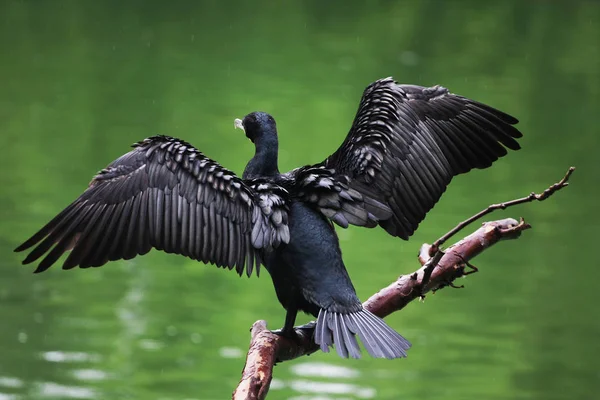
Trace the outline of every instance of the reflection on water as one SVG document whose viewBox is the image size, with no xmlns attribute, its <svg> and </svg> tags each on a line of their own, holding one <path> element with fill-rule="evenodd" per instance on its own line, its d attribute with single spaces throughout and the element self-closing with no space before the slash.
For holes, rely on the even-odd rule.
<svg viewBox="0 0 600 400">
<path fill-rule="evenodd" d="M 62 369 L 80 383 L 78 384 L 63 384 L 55 382 L 34 382 L 30 389 L 32 397 L 37 398 L 64 399 L 68 398 L 77 399 L 90 399 L 98 397 L 97 391 L 91 387 L 80 386 L 86 381 L 97 382 L 107 378 L 107 374 L 102 370 L 90 368 L 72 369 L 68 366 L 63 366 Z M 82 352 L 60 351 L 45 351 L 40 354 L 40 358 L 51 363 L 78 364 L 85 364 L 98 363 L 102 361 L 102 355 Z M 17 387 L 22 387 L 22 382 L 18 382 L 21 384 Z M 0 387 L 3 383 L 0 379 Z"/>
<path fill-rule="evenodd" d="M 356 378 L 360 376 L 360 371 L 352 368 L 336 365 L 320 362 L 299 362 L 290 366 L 290 371 L 296 375 L 306 377 L 318 377 L 341 378 Z"/>
<path fill-rule="evenodd" d="M 231 347 L 221 347 L 219 350 L 219 355 L 224 358 L 240 358 L 244 357 L 245 353 L 245 351 L 239 348 Z"/>
<path fill-rule="evenodd" d="M 107 373 L 101 370 L 95 369 L 91 369 L 77 369 L 71 370 L 72 376 L 78 380 L 85 381 L 98 381 L 102 380 L 107 379 L 108 375 Z"/>
<path fill-rule="evenodd" d="M 20 379 L 15 377 L 10 377 L 0 376 L 0 387 L 15 388 L 20 388 L 24 386 L 24 382 Z"/>
<path fill-rule="evenodd" d="M 141 339 L 138 343 L 139 347 L 142 349 L 150 351 L 157 351 L 162 349 L 165 347 L 164 343 L 151 339 Z"/>
<path fill-rule="evenodd" d="M 87 387 L 72 385 L 64 385 L 53 382 L 33 382 L 30 390 L 32 398 L 64 399 L 68 398 L 77 399 L 91 399 L 97 397 L 96 391 Z M 0 390 L 7 389 L 21 389 L 25 387 L 25 383 L 20 379 L 12 377 L 0 377 Z M 80 370 L 75 374 L 78 380 L 97 380 L 104 379 L 105 375 L 102 371 L 88 370 Z M 22 399 L 23 397 L 17 394 L 5 393 L 0 392 L 0 400 L 5 400 Z"/>
<path fill-rule="evenodd" d="M 361 374 L 359 370 L 351 368 L 323 362 L 299 362 L 295 364 L 291 364 L 289 369 L 292 374 L 302 377 L 312 377 L 321 379 L 319 380 L 311 380 L 294 378 L 287 380 L 274 379 L 271 385 L 271 390 L 289 389 L 294 392 L 300 393 L 303 395 L 290 397 L 289 399 L 304 399 L 308 400 L 331 399 L 368 399 L 376 397 L 376 389 L 372 387 L 358 385 L 351 383 L 352 379 L 358 378 Z"/>
<path fill-rule="evenodd" d="M 299 362 L 294 364 L 290 363 L 289 367 L 292 377 L 286 380 L 275 378 L 271 381 L 270 391 L 276 393 L 276 398 L 279 398 L 281 391 L 286 390 L 292 393 L 286 399 L 301 399 L 312 400 L 333 399 L 337 400 L 346 399 L 368 399 L 377 397 L 377 392 L 374 387 L 355 384 L 354 381 L 362 375 L 360 370 L 344 366 L 322 362 Z M 295 376 L 306 378 L 318 378 L 316 379 L 299 379 Z M 276 367 L 275 374 L 279 373 L 278 367 Z"/>
<path fill-rule="evenodd" d="M 5 393 L 3 391 L 15 391 L 23 388 L 25 384 L 21 379 L 14 377 L 0 376 L 0 400 L 14 400 L 20 398 L 17 394 Z"/>
<path fill-rule="evenodd" d="M 293 380 L 289 382 L 290 389 L 302 393 L 340 395 L 350 395 L 354 398 L 365 399 L 374 398 L 376 394 L 376 389 L 369 387 L 364 387 L 348 383 L 336 382 L 327 382 L 304 380 Z"/>
<path fill-rule="evenodd" d="M 530 204 L 493 216 L 499 218 L 524 216 L 535 227 L 518 241 L 500 244 L 475 260 L 481 272 L 465 279 L 466 290 L 444 290 L 386 319 L 414 344 L 406 360 L 341 360 L 332 352 L 277 365 L 269 399 L 515 399 L 574 400 L 596 398 L 599 388 L 600 321 L 589 306 L 598 304 L 598 269 L 585 250 L 594 248 L 598 230 L 598 131 L 595 116 L 600 108 L 600 5 L 596 2 L 444 2 L 344 2 L 344 8 L 331 2 L 200 2 L 42 2 L 30 0 L 0 1 L 0 73 L 4 78 L 0 95 L 0 188 L 0 400 L 49 398 L 164 399 L 226 399 L 238 382 L 252 322 L 264 318 L 273 329 L 282 326 L 285 313 L 277 302 L 269 277 L 239 278 L 230 272 L 158 252 L 98 269 L 63 271 L 57 267 L 36 276 L 11 250 L 80 194 L 94 173 L 128 149 L 129 144 L 158 132 L 182 137 L 230 169 L 241 173 L 254 148 L 232 125 L 233 119 L 256 109 L 272 112 L 278 120 L 282 170 L 320 161 L 341 144 L 365 86 L 377 78 L 393 75 L 400 81 L 431 86 L 438 83 L 512 113 L 522 121 L 523 149 L 502 160 L 492 169 L 457 178 L 410 242 L 402 242 L 377 229 L 339 230 L 345 261 L 362 300 L 403 273 L 416 269 L 416 250 L 483 207 L 545 188 L 574 163 L 578 168 L 570 187 L 544 203 Z"/>
<path fill-rule="evenodd" d="M 82 352 L 74 352 L 52 351 L 48 351 L 41 354 L 41 358 L 47 361 L 52 362 L 68 363 L 75 362 L 98 362 L 101 360 L 101 356 L 97 354 L 90 354 Z"/>
<path fill-rule="evenodd" d="M 97 397 L 96 392 L 92 389 L 84 387 L 71 385 L 67 386 L 52 382 L 43 382 L 35 384 L 36 388 L 33 392 L 32 396 L 35 398 L 76 399 L 92 399 Z"/>
</svg>

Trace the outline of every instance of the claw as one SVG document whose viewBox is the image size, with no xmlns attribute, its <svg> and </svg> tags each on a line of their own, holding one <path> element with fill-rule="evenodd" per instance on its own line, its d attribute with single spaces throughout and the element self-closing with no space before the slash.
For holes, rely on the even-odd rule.
<svg viewBox="0 0 600 400">
<path fill-rule="evenodd" d="M 465 272 L 463 270 L 463 276 L 465 276 L 474 273 L 479 272 L 479 270 L 478 268 L 467 261 L 460 255 L 457 256 L 461 259 L 461 263 L 470 268 L 471 268 L 471 271 Z"/>
<path fill-rule="evenodd" d="M 475 266 L 469 263 L 470 262 L 465 262 L 465 265 L 471 268 L 472 270 L 468 272 L 465 272 L 464 275 L 468 275 L 474 273 L 479 272 L 479 269 Z"/>
<path fill-rule="evenodd" d="M 295 330 L 287 331 L 283 329 L 278 329 L 274 330 L 271 330 L 272 333 L 285 338 L 288 339 L 295 340 L 297 337 Z"/>
<path fill-rule="evenodd" d="M 301 345 L 303 341 L 303 336 L 311 336 L 316 326 L 316 322 L 313 321 L 306 324 L 299 326 L 295 327 L 291 330 L 287 331 L 283 329 L 271 330 L 271 332 L 277 335 L 285 338 L 294 342 L 299 345 Z"/>
</svg>

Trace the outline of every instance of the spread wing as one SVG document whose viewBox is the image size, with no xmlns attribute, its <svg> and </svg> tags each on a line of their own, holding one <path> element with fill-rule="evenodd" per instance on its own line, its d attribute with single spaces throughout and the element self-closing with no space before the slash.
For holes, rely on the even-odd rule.
<svg viewBox="0 0 600 400">
<path fill-rule="evenodd" d="M 340 148 L 320 165 L 350 179 L 349 187 L 364 195 L 366 209 L 379 219 L 379 223 L 389 234 L 406 239 L 414 232 L 427 213 L 439 199 L 452 177 L 475 168 L 487 168 L 498 158 L 507 154 L 506 148 L 516 150 L 521 148 L 515 139 L 523 135 L 513 126 L 518 120 L 487 105 L 451 93 L 440 85 L 429 88 L 411 85 L 400 85 L 390 77 L 375 82 L 367 87 L 362 97 L 358 111 L 349 133 Z M 391 211 L 391 216 L 368 205 L 369 200 L 384 203 Z"/>
<path fill-rule="evenodd" d="M 22 263 L 28 264 L 44 256 L 35 272 L 47 270 L 64 252 L 71 251 L 62 268 L 102 266 L 110 260 L 129 259 L 147 252 L 154 248 L 235 270 L 241 275 L 245 269 L 249 277 L 254 267 L 259 268 L 261 250 L 289 242 L 289 230 L 287 224 L 287 192 L 281 187 L 263 181 L 244 181 L 185 142 L 168 136 L 155 136 L 134 144 L 134 150 L 122 156 L 96 175 L 85 192 L 39 231 L 14 251 L 22 251 L 36 245 Z"/>
</svg>

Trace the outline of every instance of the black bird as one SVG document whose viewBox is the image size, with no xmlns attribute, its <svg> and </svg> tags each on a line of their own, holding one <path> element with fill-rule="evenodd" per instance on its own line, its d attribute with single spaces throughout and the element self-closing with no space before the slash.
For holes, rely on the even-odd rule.
<svg viewBox="0 0 600 400">
<path fill-rule="evenodd" d="M 407 239 L 444 192 L 452 177 L 475 168 L 486 168 L 510 149 L 520 149 L 516 139 L 523 135 L 513 126 L 518 122 L 515 118 L 481 103 L 450 93 L 442 86 L 426 87 L 399 84 L 389 77 L 375 82 L 366 88 L 350 131 L 339 149 L 321 163 L 280 173 L 278 167 L 278 140 L 275 119 L 265 112 L 254 112 L 235 122 L 255 145 L 255 155 L 248 163 L 241 179 L 184 141 L 166 136 L 153 136 L 133 145 L 134 149 L 113 162 L 95 176 L 83 194 L 16 250 L 21 251 L 37 245 L 22 262 L 28 264 L 43 257 L 35 272 L 46 271 L 64 252 L 71 251 L 62 269 L 98 267 L 112 260 L 129 259 L 155 248 L 249 275 L 262 264 L 270 272 L 278 299 L 287 311 L 281 334 L 292 335 L 297 312 L 301 310 L 316 317 L 315 342 L 326 352 L 334 344 L 339 356 L 360 358 L 357 334 L 370 355 L 376 357 L 395 358 L 405 356 L 410 343 L 381 320 L 363 308 L 345 268 L 333 223 L 345 228 L 351 225 L 374 227 L 379 225 L 391 235 Z"/>
</svg>

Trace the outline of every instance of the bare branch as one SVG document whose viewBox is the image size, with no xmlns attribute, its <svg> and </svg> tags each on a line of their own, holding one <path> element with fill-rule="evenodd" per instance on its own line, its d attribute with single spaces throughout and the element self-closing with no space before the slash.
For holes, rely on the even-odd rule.
<svg viewBox="0 0 600 400">
<path fill-rule="evenodd" d="M 419 260 L 423 267 L 411 274 L 400 276 L 398 280 L 369 298 L 363 305 L 367 309 L 382 318 L 405 307 L 411 301 L 432 290 L 438 290 L 452 283 L 455 279 L 464 275 L 465 264 L 485 250 L 501 240 L 518 238 L 523 230 L 529 229 L 531 226 L 523 221 L 519 222 L 513 219 L 507 219 L 485 223 L 476 231 L 450 247 L 443 253 L 438 263 L 434 266 L 428 280 L 423 280 L 429 266 L 428 262 L 433 259 L 429 256 L 430 245 L 426 244 L 422 245 L 419 255 Z"/>
<path fill-rule="evenodd" d="M 553 194 L 568 185 L 568 181 L 570 177 L 575 170 L 575 167 L 570 167 L 563 178 L 558 182 L 552 185 L 540 194 L 532 193 L 525 197 L 501 203 L 490 205 L 485 209 L 460 223 L 454 228 L 433 243 L 431 250 L 433 255 L 446 241 L 466 227 L 475 221 L 492 212 L 499 209 L 505 209 L 509 207 L 537 200 L 538 201 L 542 201 L 548 198 Z"/>
</svg>

